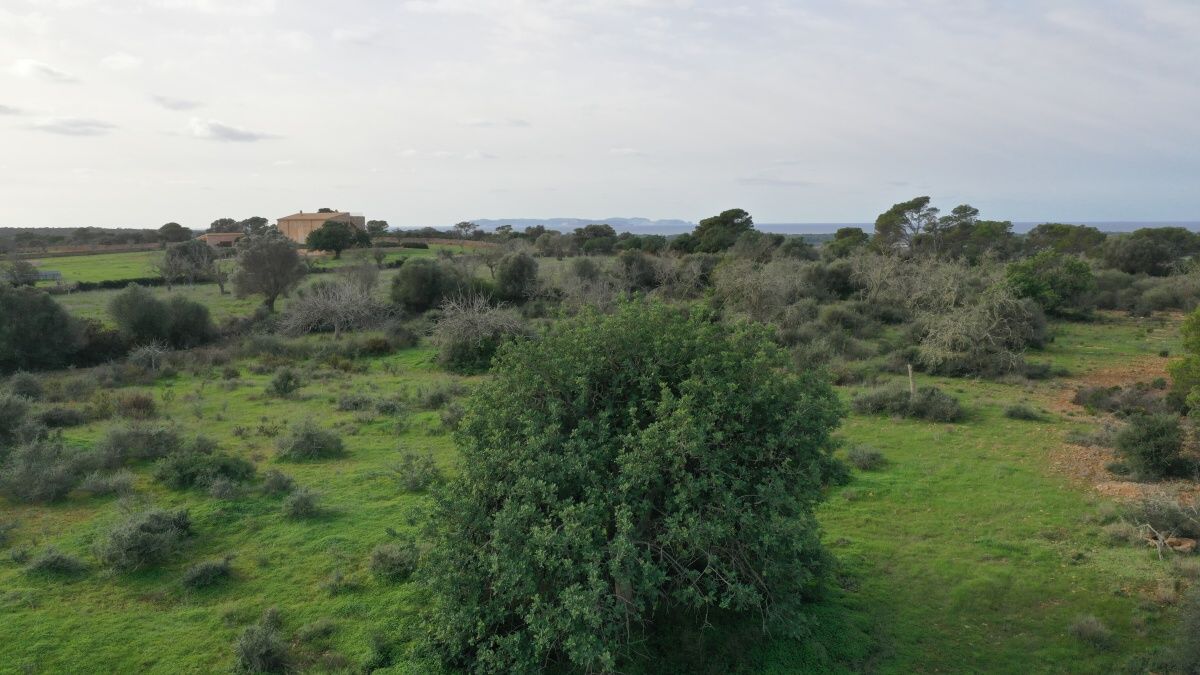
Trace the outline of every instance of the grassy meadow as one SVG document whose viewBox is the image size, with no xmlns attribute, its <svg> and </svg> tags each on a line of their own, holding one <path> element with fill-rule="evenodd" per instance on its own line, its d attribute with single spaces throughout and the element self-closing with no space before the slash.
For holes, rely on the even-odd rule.
<svg viewBox="0 0 1200 675">
<path fill-rule="evenodd" d="M 233 642 L 270 607 L 278 607 L 300 668 L 315 672 L 438 672 L 417 650 L 422 597 L 414 584 L 383 581 L 371 573 L 368 560 L 374 547 L 417 532 L 429 496 L 404 489 L 397 465 L 403 452 L 429 453 L 443 472 L 453 475 L 458 457 L 445 418 L 477 379 L 449 375 L 436 366 L 434 349 L 426 343 L 377 357 L 338 354 L 342 343 L 321 335 L 278 341 L 276 349 L 205 348 L 187 353 L 158 373 L 121 375 L 121 365 L 53 373 L 42 378 L 58 400 L 37 405 L 92 410 L 137 393 L 154 400 L 152 424 L 173 426 L 185 439 L 204 434 L 263 472 L 277 468 L 319 494 L 321 513 L 313 519 L 286 518 L 281 499 L 248 486 L 238 495 L 214 496 L 202 489 L 171 490 L 154 479 L 152 463 L 133 465 L 134 492 L 124 497 L 90 496 L 79 491 L 52 505 L 0 504 L 0 521 L 15 523 L 0 564 L 0 672 L 121 672 L 175 673 L 226 672 L 234 665 Z M 1077 386 L 1137 367 L 1131 377 L 1146 382 L 1159 375 L 1179 345 L 1177 315 L 1142 318 L 1107 312 L 1091 322 L 1053 324 L 1054 341 L 1028 358 L 1066 370 L 1066 376 L 1037 381 L 1016 377 L 989 380 L 917 376 L 919 385 L 934 384 L 961 400 L 968 418 L 953 424 L 849 414 L 838 433 L 847 449 L 862 445 L 883 453 L 883 467 L 854 471 L 849 484 L 831 488 L 818 513 L 825 543 L 838 561 L 828 597 L 814 606 L 810 640 L 728 635 L 638 665 L 643 672 L 747 672 L 766 673 L 831 672 L 1109 672 L 1169 640 L 1173 626 L 1172 590 L 1181 585 L 1177 568 L 1148 548 L 1110 542 L 1102 527 L 1114 504 L 1086 481 L 1055 468 L 1067 435 L 1101 421 L 1084 409 L 1064 404 Z M 149 506 L 189 509 L 196 534 L 174 560 L 148 571 L 118 574 L 97 564 L 93 547 L 123 514 Z M 292 463 L 277 457 L 276 440 L 303 419 L 337 432 L 349 451 L 341 458 Z M 218 294 L 216 285 L 179 286 L 175 291 L 207 304 L 216 320 L 251 313 L 259 300 Z M 113 278 L 142 269 L 147 253 L 79 257 L 75 274 Z M 74 576 L 30 573 L 23 562 L 50 546 L 88 562 L 88 569 Z M 203 590 L 188 590 L 180 581 L 192 564 L 229 557 L 233 578 Z M 89 291 L 57 297 L 73 314 L 105 320 L 113 291 Z M 135 423 L 118 415 L 63 430 L 67 444 L 87 449 L 113 428 Z M 1097 649 L 1070 635 L 1069 627 L 1081 616 L 1095 616 L 1114 632 L 1111 648 Z M 298 369 L 303 386 L 289 398 L 267 393 L 274 371 L 282 365 Z M 1004 412 L 1017 403 L 1034 408 L 1038 419 L 1011 419 Z M 862 387 L 843 386 L 838 389 L 847 401 Z M 344 402 L 355 397 L 372 403 L 354 410 Z M 433 251 L 395 251 L 399 255 L 433 255 Z M 390 269 L 379 284 L 385 294 Z"/>
</svg>

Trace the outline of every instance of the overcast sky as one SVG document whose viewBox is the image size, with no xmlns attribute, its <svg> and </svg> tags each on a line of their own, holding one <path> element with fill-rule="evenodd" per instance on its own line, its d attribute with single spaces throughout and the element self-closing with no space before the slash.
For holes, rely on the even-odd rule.
<svg viewBox="0 0 1200 675">
<path fill-rule="evenodd" d="M 944 209 L 969 201 L 989 217 L 1016 220 L 1198 220 L 1200 211 L 1200 3 L 1193 0 L 1086 0 L 1054 2 L 966 0 L 846 0 L 743 3 L 696 0 L 338 0 L 0 0 L 0 226 L 157 226 L 173 220 L 198 229 L 218 217 L 278 216 L 328 205 L 405 225 L 443 225 L 470 218 L 638 216 L 695 220 L 730 207 L 746 208 L 760 222 L 866 222 L 894 202 L 927 193 Z"/>
</svg>

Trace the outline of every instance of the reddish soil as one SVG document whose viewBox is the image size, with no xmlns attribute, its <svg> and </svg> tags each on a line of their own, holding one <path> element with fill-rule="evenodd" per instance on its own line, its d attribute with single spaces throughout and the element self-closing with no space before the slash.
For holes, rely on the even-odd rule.
<svg viewBox="0 0 1200 675">
<path fill-rule="evenodd" d="M 1108 471 L 1106 465 L 1119 459 L 1113 449 L 1072 444 L 1065 441 L 1051 452 L 1048 457 L 1052 470 L 1106 497 L 1119 501 L 1138 501 L 1150 498 L 1174 498 L 1184 503 L 1195 503 L 1200 497 L 1200 485 L 1191 481 L 1175 480 L 1156 483 L 1144 483 L 1124 480 Z M 1081 407 L 1070 402 L 1078 388 L 1086 386 L 1124 386 L 1139 382 L 1147 382 L 1159 377 L 1165 377 L 1167 360 L 1160 357 L 1143 357 L 1121 366 L 1097 370 L 1069 380 L 1053 397 L 1048 406 L 1059 413 L 1088 417 L 1098 426 L 1113 420 L 1110 415 L 1090 415 Z"/>
</svg>

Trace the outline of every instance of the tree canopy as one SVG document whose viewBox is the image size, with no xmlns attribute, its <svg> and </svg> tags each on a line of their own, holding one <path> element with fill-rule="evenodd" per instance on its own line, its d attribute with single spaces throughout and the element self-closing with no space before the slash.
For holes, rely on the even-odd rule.
<svg viewBox="0 0 1200 675">
<path fill-rule="evenodd" d="M 805 607 L 827 566 L 812 513 L 833 467 L 831 434 L 843 412 L 835 392 L 820 375 L 789 373 L 786 356 L 760 328 L 724 325 L 705 313 L 639 301 L 622 305 L 612 316 L 590 313 L 558 323 L 541 339 L 506 344 L 493 362 L 493 377 L 479 384 L 455 436 L 463 457 L 461 474 L 435 499 L 433 540 L 423 576 L 433 599 L 427 622 L 432 642 L 450 665 L 476 671 L 527 672 L 564 667 L 590 671 L 612 671 L 628 658 L 632 644 L 656 628 L 655 619 L 697 617 L 725 611 L 784 630 L 798 630 Z"/>
<path fill-rule="evenodd" d="M 753 221 L 751 215 L 743 209 L 734 208 L 700 221 L 692 234 L 695 243 L 693 250 L 700 252 L 713 253 L 720 252 L 732 247 L 740 235 L 753 229 Z"/>
<path fill-rule="evenodd" d="M 285 295 L 298 284 L 305 272 L 304 264 L 291 241 L 274 228 L 269 228 L 261 234 L 243 237 L 237 244 L 237 266 L 232 279 L 237 297 L 258 294 L 263 295 L 265 307 L 273 313 L 276 299 L 281 295 Z"/>
<path fill-rule="evenodd" d="M 316 250 L 333 252 L 335 259 L 339 259 L 343 250 L 358 245 L 369 245 L 369 235 L 365 232 L 346 222 L 331 220 L 309 233 L 306 238 L 306 244 L 308 248 Z"/>
</svg>

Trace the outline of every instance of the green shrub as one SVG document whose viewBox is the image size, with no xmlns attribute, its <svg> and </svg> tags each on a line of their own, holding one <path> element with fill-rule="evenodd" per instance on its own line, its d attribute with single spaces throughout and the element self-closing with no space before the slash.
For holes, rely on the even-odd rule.
<svg viewBox="0 0 1200 675">
<path fill-rule="evenodd" d="M 239 637 L 234 647 L 236 671 L 243 673 L 284 673 L 289 671 L 290 655 L 288 645 L 280 633 L 281 627 L 278 610 L 272 608 L 265 612 L 260 622 L 247 627 Z"/>
<path fill-rule="evenodd" d="M 1200 673 L 1200 590 L 1194 588 L 1184 595 L 1179 612 L 1179 620 L 1178 639 L 1174 650 L 1176 665 L 1181 673 Z"/>
<path fill-rule="evenodd" d="M 301 487 L 291 492 L 285 499 L 282 505 L 281 510 L 284 517 L 292 519 L 303 519 L 312 518 L 320 515 L 319 496 L 307 488 Z"/>
<path fill-rule="evenodd" d="M 8 391 L 14 395 L 26 398 L 31 401 L 38 401 L 42 399 L 44 392 L 42 385 L 36 376 L 25 372 L 17 372 L 10 377 L 7 384 Z"/>
<path fill-rule="evenodd" d="M 299 373 L 295 369 L 289 368 L 281 368 L 273 377 L 266 390 L 269 395 L 282 398 L 286 398 L 291 397 L 294 393 L 300 389 L 303 383 Z"/>
<path fill-rule="evenodd" d="M 83 573 L 87 568 L 86 563 L 76 557 L 61 552 L 52 547 L 31 559 L 25 569 L 26 573 L 66 576 L 74 576 Z"/>
<path fill-rule="evenodd" d="M 1079 405 L 1092 412 L 1110 412 L 1120 416 L 1158 413 L 1164 411 L 1163 396 L 1148 385 L 1140 384 L 1127 387 L 1114 386 L 1110 387 L 1096 386 L 1088 386 L 1078 389 L 1072 400 L 1074 404 Z"/>
<path fill-rule="evenodd" d="M 294 479 L 290 476 L 276 469 L 270 469 L 264 473 L 264 479 L 262 485 L 262 490 L 265 494 L 272 495 L 282 495 L 292 492 L 295 487 Z"/>
<path fill-rule="evenodd" d="M 26 503 L 53 502 L 65 498 L 80 482 L 83 465 L 78 455 L 57 441 L 41 440 L 27 443 L 14 449 L 0 466 L 0 493 L 13 501 Z"/>
<path fill-rule="evenodd" d="M 125 427 L 111 428 L 93 450 L 97 462 L 102 466 L 108 468 L 117 468 L 126 464 L 139 461 L 159 459 L 179 449 L 183 443 L 178 433 L 174 428 L 160 425 L 155 426 L 136 425 Z"/>
<path fill-rule="evenodd" d="M 486 371 L 500 345 L 507 340 L 524 334 L 524 327 L 518 315 L 511 311 L 491 306 L 482 296 L 470 296 L 448 301 L 442 305 L 443 315 L 434 330 L 433 339 L 438 348 L 437 362 L 450 372 L 468 374 Z"/>
<path fill-rule="evenodd" d="M 1168 536 L 1174 536 L 1195 539 L 1200 539 L 1200 507 L 1193 505 L 1183 505 L 1172 499 L 1163 498 L 1146 500 L 1125 506 L 1123 516 L 1126 521 L 1138 525 L 1148 525 L 1156 531 Z"/>
<path fill-rule="evenodd" d="M 288 432 L 277 441 L 278 459 L 290 461 L 305 461 L 341 457 L 345 452 L 342 440 L 335 432 L 321 428 L 312 419 L 305 419 L 290 428 Z"/>
<path fill-rule="evenodd" d="M 422 312 L 440 304 L 443 299 L 461 290 L 465 283 L 460 272 L 452 266 L 438 261 L 426 258 L 415 258 L 406 262 L 397 272 L 392 280 L 391 299 L 404 310 L 414 312 Z"/>
<path fill-rule="evenodd" d="M 27 419 L 31 406 L 28 398 L 10 393 L 0 393 L 0 449 L 18 442 L 18 432 Z"/>
<path fill-rule="evenodd" d="M 186 571 L 182 579 L 182 584 L 187 588 L 197 590 L 210 587 L 227 580 L 232 577 L 232 558 L 228 556 L 220 560 L 204 561 L 190 566 Z"/>
<path fill-rule="evenodd" d="M 1032 421 L 1040 421 L 1044 419 L 1042 414 L 1036 409 L 1025 403 L 1018 403 L 1006 407 L 1004 411 L 1004 416 L 1010 419 Z"/>
<path fill-rule="evenodd" d="M 131 572 L 145 569 L 164 563 L 179 552 L 188 538 L 193 535 L 190 517 L 186 510 L 170 511 L 156 509 L 130 515 L 112 528 L 104 539 L 97 544 L 96 551 L 97 558 L 104 564 L 120 572 Z"/>
<path fill-rule="evenodd" d="M 415 542 L 408 540 L 401 543 L 387 543 L 376 546 L 370 556 L 370 570 L 374 575 L 382 580 L 390 582 L 406 582 L 415 571 L 419 560 L 419 554 Z"/>
<path fill-rule="evenodd" d="M 419 341 L 419 334 L 415 331 L 407 324 L 399 320 L 394 320 L 385 325 L 384 329 L 385 335 L 392 348 L 397 350 L 410 348 L 416 346 Z"/>
<path fill-rule="evenodd" d="M 523 300 L 536 290 L 538 270 L 538 264 L 534 258 L 526 253 L 517 252 L 505 255 L 500 261 L 496 270 L 496 289 L 498 296 L 502 299 L 516 302 Z"/>
<path fill-rule="evenodd" d="M 1083 615 L 1075 619 L 1068 629 L 1068 633 L 1073 637 L 1091 647 L 1098 650 L 1106 650 L 1112 648 L 1114 641 L 1112 633 L 1097 617 L 1090 615 Z"/>
<path fill-rule="evenodd" d="M 79 485 L 79 489 L 95 496 L 124 495 L 132 493 L 135 478 L 133 474 L 125 469 L 114 473 L 108 474 L 97 471 L 93 472 L 83 479 Z"/>
<path fill-rule="evenodd" d="M 65 428 L 79 426 L 88 422 L 88 415 L 82 411 L 74 408 L 55 406 L 40 411 L 37 415 L 37 419 L 40 423 L 48 428 Z"/>
<path fill-rule="evenodd" d="M 424 491 L 433 484 L 441 482 L 443 476 L 436 464 L 431 453 L 420 454 L 408 451 L 402 453 L 399 461 L 391 467 L 404 491 L 413 492 Z"/>
<path fill-rule="evenodd" d="M 426 386 L 420 386 L 412 393 L 411 397 L 416 406 L 425 410 L 439 410 L 456 398 L 466 393 L 465 387 L 459 382 L 455 380 L 446 380 Z"/>
<path fill-rule="evenodd" d="M 157 413 L 157 404 L 151 394 L 135 392 L 119 395 L 116 399 L 115 410 L 117 414 L 123 417 L 142 420 L 153 418 Z"/>
<path fill-rule="evenodd" d="M 134 344 L 167 343 L 170 336 L 171 315 L 168 306 L 157 298 L 146 288 L 132 284 L 111 299 L 108 307 L 111 318 L 123 335 Z"/>
<path fill-rule="evenodd" d="M 879 450 L 863 445 L 854 445 L 847 452 L 847 460 L 858 469 L 864 471 L 870 471 L 877 470 L 885 466 L 887 462 L 886 458 Z"/>
<path fill-rule="evenodd" d="M 214 442 L 203 437 L 199 437 L 157 462 L 154 472 L 155 479 L 173 489 L 184 489 L 209 486 L 219 478 L 234 482 L 241 482 L 253 479 L 255 472 L 255 466 L 247 460 L 218 451 Z"/>
<path fill-rule="evenodd" d="M 6 283 L 0 283 L 0 315 L 4 322 L 0 335 L 0 374 L 21 370 L 35 370 L 61 368 L 72 363 L 88 345 L 81 322 L 74 319 L 46 293 L 36 289 L 11 287 Z"/>
<path fill-rule="evenodd" d="M 491 378 L 477 386 L 455 438 L 462 454 L 461 470 L 435 505 L 431 549 L 422 559 L 420 576 L 432 596 L 427 620 L 432 644 L 454 668 L 511 672 L 547 670 L 614 671 L 623 667 L 633 647 L 627 625 L 656 629 L 655 618 L 699 623 L 706 612 L 724 610 L 771 625 L 794 626 L 803 614 L 829 559 L 820 544 L 812 512 L 834 465 L 832 432 L 842 413 L 835 391 L 819 375 L 789 373 L 785 354 L 774 346 L 764 328 L 727 326 L 705 310 L 673 308 L 654 301 L 622 304 L 611 317 L 592 312 L 558 322 L 539 340 L 515 342 L 500 353 Z M 732 498 L 750 485 L 756 486 L 754 499 Z"/>
<path fill-rule="evenodd" d="M 337 401 L 337 409 L 341 411 L 360 411 L 372 408 L 374 403 L 374 398 L 367 395 L 355 393 L 341 395 Z"/>
<path fill-rule="evenodd" d="M 959 422 L 964 416 L 964 412 L 956 399 L 934 387 L 921 387 L 917 389 L 916 396 L 912 396 L 907 388 L 899 385 L 890 385 L 859 394 L 852 399 L 851 406 L 854 411 L 863 414 L 889 414 L 895 416 L 913 418 L 939 422 Z"/>
<path fill-rule="evenodd" d="M 1173 475 L 1185 475 L 1188 468 L 1182 457 L 1183 436 L 1179 418 L 1173 414 L 1159 414 L 1152 415 L 1136 414 L 1130 417 L 1127 425 L 1116 435 L 1116 447 L 1136 473 L 1145 478 L 1158 479 Z"/>
<path fill-rule="evenodd" d="M 168 344 L 177 349 L 189 349 L 210 342 L 216 335 L 217 331 L 211 319 L 208 308 L 204 304 L 179 296 L 173 296 L 166 302 L 169 320 L 166 337 Z"/>
<path fill-rule="evenodd" d="M 1007 279 L 1018 297 L 1033 299 L 1046 313 L 1060 315 L 1085 314 L 1091 310 L 1088 298 L 1096 283 L 1089 265 L 1080 258 L 1051 251 L 1044 251 L 1032 257 L 1010 264 L 1006 271 Z"/>
</svg>

